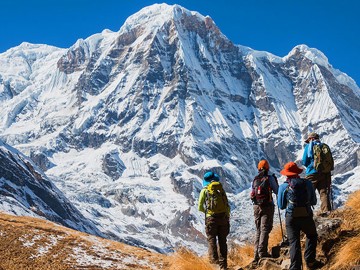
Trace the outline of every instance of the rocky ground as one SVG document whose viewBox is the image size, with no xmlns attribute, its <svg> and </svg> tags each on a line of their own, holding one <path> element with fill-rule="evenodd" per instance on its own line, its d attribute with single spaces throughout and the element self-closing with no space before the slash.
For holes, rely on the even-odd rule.
<svg viewBox="0 0 360 270">
<path fill-rule="evenodd" d="M 324 265 L 318 269 L 340 270 L 338 269 L 360 269 L 360 214 L 359 216 L 360 191 L 356 191 L 350 198 L 345 207 L 334 211 L 325 217 L 315 215 L 314 219 L 317 226 L 318 238 L 317 255 L 317 259 Z M 240 270 L 251 270 L 255 269 L 272 270 L 284 270 L 289 269 L 290 262 L 289 255 L 289 247 L 282 241 L 278 245 L 274 245 L 271 250 L 273 258 L 268 258 L 260 260 L 257 264 L 253 263 L 246 264 L 245 266 L 234 266 L 233 269 Z M 306 235 L 302 235 L 302 252 L 304 250 Z"/>
</svg>

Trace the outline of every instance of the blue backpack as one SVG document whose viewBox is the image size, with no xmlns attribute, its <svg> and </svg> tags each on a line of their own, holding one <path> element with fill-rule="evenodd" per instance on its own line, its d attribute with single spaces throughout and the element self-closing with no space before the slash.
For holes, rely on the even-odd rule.
<svg viewBox="0 0 360 270">
<path fill-rule="evenodd" d="M 287 180 L 288 186 L 286 190 L 286 194 L 287 204 L 286 213 L 294 217 L 303 217 L 310 216 L 312 213 L 310 204 L 309 199 L 307 187 L 306 180 L 301 178 L 289 178 Z"/>
</svg>

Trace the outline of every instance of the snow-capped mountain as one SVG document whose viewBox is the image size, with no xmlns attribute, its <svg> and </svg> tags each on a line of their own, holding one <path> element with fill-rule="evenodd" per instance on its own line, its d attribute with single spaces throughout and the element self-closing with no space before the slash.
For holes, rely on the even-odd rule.
<svg viewBox="0 0 360 270">
<path fill-rule="evenodd" d="M 334 176 L 336 203 L 342 203 L 343 195 L 360 186 L 354 180 L 359 177 L 360 139 L 360 89 L 351 78 L 330 65 L 326 56 L 316 49 L 302 45 L 296 46 L 285 58 L 234 44 L 222 34 L 211 18 L 187 10 L 177 5 L 157 4 L 143 9 L 129 18 L 117 33 L 105 30 L 84 40 L 79 40 L 69 49 L 24 43 L 0 55 L 0 138 L 32 158 L 86 218 L 96 221 L 102 231 L 114 238 L 166 252 L 179 245 L 191 246 L 200 251 L 205 249 L 203 215 L 197 211 L 196 201 L 201 188 L 201 177 L 206 170 L 213 169 L 220 174 L 232 204 L 232 237 L 238 239 L 253 226 L 247 189 L 256 171 L 257 161 L 267 158 L 276 174 L 286 162 L 301 159 L 304 136 L 310 131 L 318 131 L 322 140 L 330 145 L 336 161 Z"/>
<path fill-rule="evenodd" d="M 85 219 L 83 215 L 78 211 L 62 193 L 62 192 L 55 187 L 29 159 L 16 150 L 0 141 L 0 206 L 2 211 L 23 215 L 39 217 L 62 224 L 65 226 L 81 231 L 102 236 L 102 234 L 91 221 Z"/>
</svg>

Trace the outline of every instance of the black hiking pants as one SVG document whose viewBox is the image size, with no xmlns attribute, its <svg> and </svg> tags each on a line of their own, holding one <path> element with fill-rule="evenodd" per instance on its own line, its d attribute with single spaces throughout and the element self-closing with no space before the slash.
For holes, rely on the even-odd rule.
<svg viewBox="0 0 360 270">
<path fill-rule="evenodd" d="M 306 234 L 306 239 L 304 257 L 306 263 L 310 263 L 315 261 L 316 257 L 317 235 L 315 223 L 312 216 L 304 217 L 294 217 L 287 215 L 286 218 L 286 229 L 289 241 L 290 247 L 290 256 L 291 262 L 289 270 L 299 270 L 303 269 L 302 266 L 301 243 L 300 242 L 300 233 L 301 231 Z"/>
<path fill-rule="evenodd" d="M 218 263 L 222 269 L 226 269 L 227 265 L 227 236 L 229 233 L 230 228 L 229 221 L 228 217 L 222 216 L 224 217 L 206 217 L 206 231 L 207 239 L 209 247 L 209 259 L 211 263 Z M 220 254 L 217 253 L 219 249 Z M 219 246 L 217 246 L 217 241 Z"/>
</svg>

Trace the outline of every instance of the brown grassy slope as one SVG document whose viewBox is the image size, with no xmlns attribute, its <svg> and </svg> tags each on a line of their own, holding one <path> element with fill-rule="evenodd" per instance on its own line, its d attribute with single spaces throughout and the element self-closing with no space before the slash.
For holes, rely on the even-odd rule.
<svg viewBox="0 0 360 270">
<path fill-rule="evenodd" d="M 329 264 L 328 269 L 332 270 L 347 269 L 360 269 L 360 189 L 350 196 L 348 200 L 345 205 L 345 208 L 337 214 L 343 221 L 340 228 L 338 233 L 338 237 L 333 247 L 329 251 Z"/>
<path fill-rule="evenodd" d="M 168 268 L 168 257 L 160 254 L 151 252 L 143 249 L 130 246 L 117 242 L 107 240 L 60 226 L 48 221 L 29 217 L 21 217 L 0 213 L 0 268 L 8 270 L 37 269 L 61 270 L 76 269 L 163 269 Z"/>
<path fill-rule="evenodd" d="M 0 270 L 25 269 L 49 269 L 53 270 L 72 269 L 158 269 L 185 270 L 211 270 L 215 269 L 208 261 L 206 257 L 199 257 L 190 251 L 183 249 L 169 256 L 154 253 L 138 248 L 93 236 L 66 228 L 47 221 L 28 217 L 18 217 L 0 213 Z M 326 258 L 327 262 L 323 269 L 335 270 L 346 269 L 354 269 L 354 266 L 360 265 L 360 191 L 356 191 L 349 199 L 344 208 L 332 212 L 330 218 L 342 220 L 341 226 L 335 230 L 331 231 L 318 245 L 318 255 Z M 240 246 L 229 242 L 229 266 L 235 269 L 245 266 L 252 260 L 253 252 L 253 247 L 250 243 Z M 270 235 L 269 248 L 278 244 L 282 239 L 280 226 L 276 226 Z"/>
</svg>

